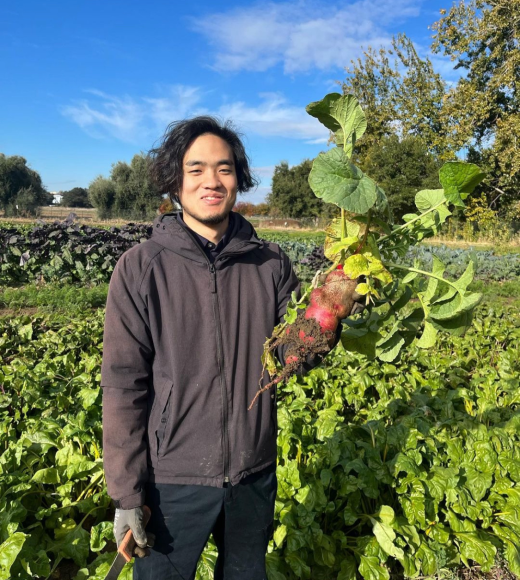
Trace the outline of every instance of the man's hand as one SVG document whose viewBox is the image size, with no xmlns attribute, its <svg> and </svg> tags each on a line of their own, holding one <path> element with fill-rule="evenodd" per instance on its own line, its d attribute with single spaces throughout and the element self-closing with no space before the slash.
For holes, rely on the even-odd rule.
<svg viewBox="0 0 520 580">
<path fill-rule="evenodd" d="M 143 521 L 144 517 L 144 513 L 142 507 L 138 507 L 126 510 L 117 508 L 115 513 L 114 526 L 114 534 L 118 548 L 125 537 L 128 530 L 131 530 L 135 541 L 137 545 L 135 549 L 135 555 L 139 557 L 149 556 L 150 552 L 147 547 L 152 547 L 155 539 L 155 535 L 146 533 Z"/>
</svg>

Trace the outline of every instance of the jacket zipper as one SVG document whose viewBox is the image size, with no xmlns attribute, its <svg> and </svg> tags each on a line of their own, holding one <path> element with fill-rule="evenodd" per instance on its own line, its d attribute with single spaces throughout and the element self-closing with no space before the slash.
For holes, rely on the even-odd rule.
<svg viewBox="0 0 520 580">
<path fill-rule="evenodd" d="M 229 418 L 228 415 L 228 409 L 227 394 L 224 374 L 223 369 L 223 355 L 220 313 L 217 289 L 216 274 L 216 269 L 214 264 L 212 264 L 197 241 L 185 226 L 181 226 L 193 240 L 196 246 L 207 262 L 211 279 L 211 292 L 213 296 L 213 306 L 214 316 L 217 328 L 217 356 L 219 371 L 219 377 L 221 389 L 222 408 L 223 440 L 224 483 L 229 483 L 229 448 L 228 425 Z M 238 243 L 233 246 L 227 248 L 217 257 L 217 261 L 221 259 L 222 255 L 228 250 L 232 248 L 236 250 L 238 246 L 239 248 L 245 243 Z"/>
<path fill-rule="evenodd" d="M 224 482 L 229 483 L 229 449 L 228 426 L 228 409 L 227 394 L 223 370 L 223 356 L 222 339 L 220 315 L 216 278 L 216 269 L 214 263 L 209 263 L 209 271 L 211 276 L 212 284 L 211 290 L 213 295 L 213 307 L 217 330 L 217 356 L 219 371 L 219 375 L 221 390 L 222 404 L 223 440 L 224 454 L 223 452 L 224 466 Z"/>
</svg>

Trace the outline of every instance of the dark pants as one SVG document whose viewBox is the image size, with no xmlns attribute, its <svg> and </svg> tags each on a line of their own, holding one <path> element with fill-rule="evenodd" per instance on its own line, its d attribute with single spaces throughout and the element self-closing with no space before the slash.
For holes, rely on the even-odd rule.
<svg viewBox="0 0 520 580">
<path fill-rule="evenodd" d="M 146 530 L 156 534 L 156 540 L 150 556 L 142 559 L 135 558 L 133 580 L 194 580 L 199 558 L 211 533 L 218 548 L 218 557 L 215 568 L 214 580 L 266 580 L 265 555 L 272 531 L 277 484 L 274 467 L 246 477 L 236 485 L 219 488 L 191 485 L 160 484 L 156 483 L 148 484 L 146 501 L 153 514 Z"/>
</svg>

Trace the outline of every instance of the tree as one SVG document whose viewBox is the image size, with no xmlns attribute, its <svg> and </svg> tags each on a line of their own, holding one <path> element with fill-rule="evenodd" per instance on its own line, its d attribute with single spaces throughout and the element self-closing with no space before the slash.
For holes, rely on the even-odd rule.
<svg viewBox="0 0 520 580">
<path fill-rule="evenodd" d="M 392 135 L 420 135 L 429 150 L 446 158 L 453 157 L 453 151 L 449 148 L 442 116 L 443 99 L 446 91 L 443 79 L 434 69 L 430 60 L 420 58 L 411 40 L 404 35 L 392 38 L 392 49 L 381 48 L 377 51 L 370 47 L 365 51 L 363 56 L 352 62 L 352 66 L 346 69 L 348 75 L 342 85 L 343 94 L 353 94 L 359 101 L 366 115 L 368 123 L 367 131 L 357 146 L 357 157 L 360 161 L 373 144 L 377 144 L 385 137 Z"/>
<path fill-rule="evenodd" d="M 269 216 L 270 214 L 270 208 L 269 204 L 265 202 L 261 202 L 256 205 L 255 210 L 255 215 L 264 216 Z"/>
<path fill-rule="evenodd" d="M 273 174 L 271 191 L 267 197 L 267 202 L 270 206 L 272 215 L 295 218 L 320 216 L 328 209 L 324 203 L 313 194 L 308 182 L 308 178 L 312 165 L 312 160 L 304 160 L 303 162 L 290 168 L 287 162 L 283 161 L 276 166 Z"/>
<path fill-rule="evenodd" d="M 92 205 L 89 199 L 89 194 L 87 189 L 79 187 L 76 187 L 72 189 L 67 191 L 61 192 L 62 198 L 60 205 L 66 207 L 92 208 Z"/>
<path fill-rule="evenodd" d="M 98 210 L 99 216 L 104 218 L 111 217 L 118 217 L 126 219 L 148 219 L 154 216 L 163 201 L 163 194 L 157 188 L 150 177 L 149 162 L 148 157 L 143 154 L 136 154 L 132 159 L 130 164 L 120 161 L 112 165 L 111 173 L 109 179 L 99 176 L 89 186 L 89 197 L 91 202 Z"/>
<path fill-rule="evenodd" d="M 39 207 L 43 205 L 48 205 L 52 203 L 52 197 L 43 186 L 40 175 L 35 171 L 27 166 L 27 160 L 20 156 L 7 156 L 0 153 L 0 205 L 7 216 L 35 215 Z"/>
<path fill-rule="evenodd" d="M 396 217 L 416 210 L 415 203 L 415 196 L 418 191 L 424 189 L 439 189 L 439 170 L 442 163 L 433 154 L 429 153 L 422 139 L 413 135 L 409 135 L 401 139 L 396 135 L 382 137 L 379 143 L 375 144 L 369 149 L 361 168 L 383 188 L 388 198 L 390 206 Z"/>
<path fill-rule="evenodd" d="M 97 176 L 91 183 L 89 187 L 89 199 L 93 206 L 97 208 L 97 214 L 100 219 L 108 219 L 112 217 L 112 209 L 115 197 L 115 184 L 111 179 L 107 179 L 101 176 Z"/>
<path fill-rule="evenodd" d="M 249 217 L 255 214 L 255 206 L 253 203 L 249 202 L 240 201 L 235 204 L 233 211 L 234 211 L 244 216 L 248 216 Z"/>
<path fill-rule="evenodd" d="M 520 199 L 520 104 L 519 80 L 520 76 L 520 0 L 495 0 L 487 2 L 483 0 L 459 0 L 449 11 L 441 10 L 441 19 L 433 25 L 434 35 L 433 50 L 451 58 L 456 63 L 455 67 L 467 72 L 445 96 L 444 116 L 450 129 L 450 138 L 455 150 L 470 146 L 472 158 L 483 160 L 487 168 L 495 168 L 486 181 L 488 185 L 488 200 L 492 203 L 502 196 L 501 202 Z"/>
</svg>

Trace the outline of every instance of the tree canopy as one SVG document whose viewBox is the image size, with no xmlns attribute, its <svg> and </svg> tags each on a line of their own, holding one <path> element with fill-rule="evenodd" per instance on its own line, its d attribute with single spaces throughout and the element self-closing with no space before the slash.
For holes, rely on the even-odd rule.
<svg viewBox="0 0 520 580">
<path fill-rule="evenodd" d="M 307 159 L 291 168 L 285 160 L 276 166 L 273 174 L 271 191 L 267 197 L 267 202 L 271 210 L 271 214 L 294 218 L 322 216 L 324 212 L 332 211 L 322 201 L 315 196 L 310 187 L 308 181 L 309 174 L 312 167 L 312 161 Z"/>
<path fill-rule="evenodd" d="M 409 135 L 401 139 L 396 135 L 390 135 L 382 138 L 377 144 L 373 144 L 367 152 L 362 164 L 362 169 L 383 188 L 387 196 L 391 209 L 395 216 L 399 216 L 416 211 L 415 196 L 418 191 L 424 189 L 439 189 L 439 170 L 442 164 L 435 155 L 429 152 L 422 139 L 413 135 Z"/>
<path fill-rule="evenodd" d="M 118 217 L 129 219 L 149 219 L 154 216 L 163 200 L 163 196 L 152 181 L 149 169 L 149 160 L 143 153 L 134 155 L 130 164 L 122 161 L 113 164 L 109 178 L 99 176 L 89 185 L 89 198 L 91 202 L 98 210 L 98 214 L 100 218 Z"/>
<path fill-rule="evenodd" d="M 466 73 L 447 93 L 444 105 L 443 117 L 449 129 L 449 137 L 455 149 L 469 147 L 473 162 L 480 162 L 488 171 L 488 198 L 494 199 L 505 194 L 503 201 L 520 200 L 520 148 L 518 144 L 520 137 L 520 0 L 495 0 L 487 2 L 482 0 L 458 0 L 449 11 L 441 11 L 442 18 L 433 25 L 434 35 L 433 51 L 452 58 L 456 68 Z"/>
<path fill-rule="evenodd" d="M 60 205 L 66 207 L 91 208 L 92 205 L 89 199 L 89 194 L 87 189 L 80 187 L 76 187 L 72 189 L 67 191 L 61 192 L 62 197 Z"/>
<path fill-rule="evenodd" d="M 342 85 L 343 94 L 353 94 L 358 100 L 365 113 L 368 123 L 367 131 L 357 146 L 358 156 L 363 157 L 367 150 L 386 136 L 397 134 L 405 136 L 410 134 L 420 136 L 430 151 L 447 157 L 451 155 L 445 136 L 446 132 L 441 114 L 445 92 L 445 84 L 441 76 L 436 73 L 430 60 L 419 56 L 413 42 L 402 33 L 392 40 L 391 48 L 381 48 L 377 51 L 370 47 L 364 52 L 363 56 L 352 62 L 352 66 L 346 69 L 347 76 Z"/>
<path fill-rule="evenodd" d="M 39 206 L 51 204 L 53 199 L 42 184 L 41 178 L 39 174 L 28 166 L 26 159 L 20 156 L 10 156 L 0 153 L 0 206 L 8 216 L 13 216 L 36 215 Z"/>
</svg>

